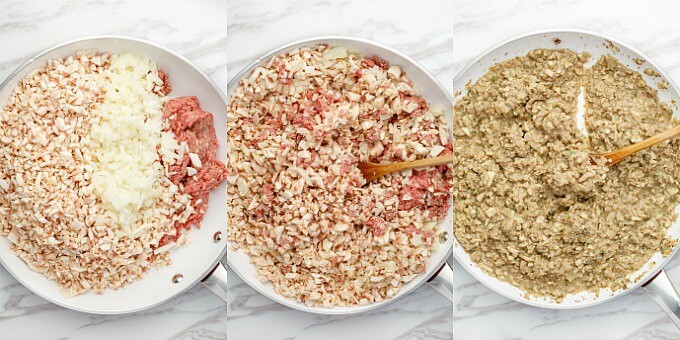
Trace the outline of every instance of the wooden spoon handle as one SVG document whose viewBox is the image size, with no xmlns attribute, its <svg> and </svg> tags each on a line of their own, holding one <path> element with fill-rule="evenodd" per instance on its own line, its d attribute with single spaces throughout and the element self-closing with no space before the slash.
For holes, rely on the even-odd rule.
<svg viewBox="0 0 680 340">
<path fill-rule="evenodd" d="M 453 154 L 441 156 L 431 158 L 427 158 L 414 161 L 396 163 L 383 165 L 382 167 L 384 173 L 389 173 L 411 169 L 441 165 L 451 163 L 453 162 Z"/>
<path fill-rule="evenodd" d="M 659 134 L 646 139 L 642 141 L 625 147 L 620 149 L 613 152 L 602 154 L 601 156 L 607 159 L 612 160 L 606 164 L 611 165 L 618 163 L 624 158 L 639 151 L 650 147 L 656 144 L 676 136 L 680 134 L 680 124 Z"/>
</svg>

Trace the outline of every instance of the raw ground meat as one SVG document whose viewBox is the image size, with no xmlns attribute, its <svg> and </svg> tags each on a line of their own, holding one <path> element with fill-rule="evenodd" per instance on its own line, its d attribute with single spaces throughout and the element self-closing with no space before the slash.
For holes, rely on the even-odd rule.
<svg viewBox="0 0 680 340">
<path fill-rule="evenodd" d="M 169 78 L 167 74 L 160 69 L 158 71 L 158 77 L 162 80 L 163 84 L 163 86 L 156 92 L 160 95 L 165 96 L 169 94 L 172 91 L 172 87 L 169 81 Z"/>
<path fill-rule="evenodd" d="M 169 119 L 170 127 L 179 143 L 186 142 L 188 150 L 184 152 L 183 159 L 170 167 L 170 172 L 174 174 L 170 178 L 174 184 L 183 186 L 186 192 L 192 196 L 192 205 L 195 211 L 189 218 L 186 223 L 176 225 L 177 233 L 168 240 L 176 240 L 181 234 L 181 229 L 190 229 L 192 224 L 199 227 L 208 205 L 209 195 L 226 177 L 226 167 L 217 157 L 218 141 L 216 135 L 212 114 L 201 110 L 198 100 L 195 96 L 178 98 L 169 100 L 163 107 L 164 119 Z M 198 155 L 202 164 L 201 168 L 196 168 L 197 172 L 194 176 L 188 176 L 187 171 L 190 161 L 189 153 L 194 153 Z"/>
</svg>

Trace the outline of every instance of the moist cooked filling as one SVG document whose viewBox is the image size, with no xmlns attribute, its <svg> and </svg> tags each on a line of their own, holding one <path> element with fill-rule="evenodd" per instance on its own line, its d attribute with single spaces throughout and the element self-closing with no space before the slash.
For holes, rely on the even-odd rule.
<svg viewBox="0 0 680 340">
<path fill-rule="evenodd" d="M 675 124 L 670 108 L 658 100 L 657 91 L 648 86 L 640 74 L 627 68 L 612 56 L 602 56 L 591 69 L 583 67 L 590 55 L 565 49 L 555 50 L 539 49 L 492 66 L 478 81 L 467 86 L 468 93 L 455 104 L 454 131 L 454 177 L 455 236 L 475 263 L 488 274 L 520 288 L 528 295 L 551 298 L 560 301 L 567 295 L 585 291 L 597 293 L 603 288 L 624 289 L 631 283 L 630 275 L 638 271 L 657 251 L 667 256 L 677 242 L 665 234 L 676 218 L 674 211 L 679 199 L 678 139 L 674 139 L 640 152 L 611 167 L 604 166 L 604 160 L 591 165 L 588 154 L 615 150 L 664 131 Z M 585 123 L 588 131 L 586 136 L 577 127 L 578 96 L 581 90 L 585 96 Z"/>
</svg>

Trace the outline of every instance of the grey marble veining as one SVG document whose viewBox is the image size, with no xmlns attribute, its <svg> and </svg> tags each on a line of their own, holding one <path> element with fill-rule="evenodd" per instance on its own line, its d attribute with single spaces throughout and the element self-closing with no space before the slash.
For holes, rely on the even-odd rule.
<svg viewBox="0 0 680 340">
<path fill-rule="evenodd" d="M 178 51 L 205 70 L 222 89 L 226 89 L 226 0 L 172 1 L 92 1 L 65 0 L 20 1 L 8 0 L 0 2 L 0 79 L 4 79 L 22 62 L 39 51 L 61 42 L 86 36 L 108 34 L 133 36 L 150 40 Z M 147 311 L 121 316 L 99 316 L 71 311 L 50 303 L 32 293 L 16 281 L 0 265 L 0 339 L 197 339 L 226 339 L 226 305 L 201 285 L 167 303 Z"/>
<path fill-rule="evenodd" d="M 310 314 L 290 309 L 270 300 L 252 289 L 231 271 L 228 280 L 228 331 L 229 339 L 237 340 L 246 339 L 355 339 L 439 339 L 443 340 L 452 338 L 452 305 L 428 287 L 421 287 L 417 291 L 394 303 L 380 309 L 356 316 L 323 316 Z"/>
<path fill-rule="evenodd" d="M 232 78 L 251 60 L 280 45 L 296 40 L 314 36 L 336 34 L 356 36 L 375 40 L 401 50 L 424 65 L 451 91 L 453 75 L 452 54 L 453 0 L 431 0 L 414 2 L 382 0 L 376 1 L 348 1 L 312 0 L 304 1 L 228 0 L 228 79 Z M 298 340 L 333 339 L 409 339 L 452 339 L 452 304 L 425 285 L 401 300 L 380 309 L 356 316 L 319 316 L 296 311 L 280 305 L 257 293 L 230 271 L 228 282 L 228 334 L 230 340 L 259 339 L 294 339 Z"/>
<path fill-rule="evenodd" d="M 491 0 L 482 1 L 456 0 L 454 14 L 454 67 L 456 72 L 463 68 L 471 59 L 491 47 L 517 35 L 537 30 L 556 28 L 577 28 L 595 31 L 617 38 L 640 49 L 664 68 L 676 82 L 680 82 L 680 21 L 676 19 L 680 10 L 680 1 L 637 2 L 633 1 L 583 1 L 529 0 L 513 1 Z M 657 306 L 641 291 L 637 291 L 609 303 L 590 308 L 575 310 L 547 310 L 523 305 L 504 298 L 488 289 L 473 278 L 460 265 L 455 266 L 455 340 L 481 339 L 680 339 L 680 332 Z M 666 268 L 673 282 L 680 287 L 680 260 L 676 257 Z"/>
</svg>

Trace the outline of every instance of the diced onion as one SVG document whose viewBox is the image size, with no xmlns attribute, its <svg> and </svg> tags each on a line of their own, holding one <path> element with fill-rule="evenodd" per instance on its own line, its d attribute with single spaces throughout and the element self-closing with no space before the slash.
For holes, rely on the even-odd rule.
<svg viewBox="0 0 680 340">
<path fill-rule="evenodd" d="M 133 234 L 131 227 L 144 216 L 145 211 L 152 208 L 163 192 L 159 180 L 163 171 L 159 156 L 170 165 L 180 158 L 178 154 L 179 146 L 172 134 L 163 130 L 162 106 L 165 98 L 153 92 L 154 88 L 161 86 L 163 82 L 158 75 L 158 67 L 153 60 L 128 53 L 124 53 L 112 59 L 110 67 L 105 73 L 106 82 L 103 86 L 104 98 L 95 115 L 95 122 L 91 129 L 89 146 L 93 156 L 91 161 L 93 193 L 101 200 L 114 224 L 118 225 L 125 234 Z M 139 234 L 140 230 L 135 230 L 134 234 Z"/>
</svg>

